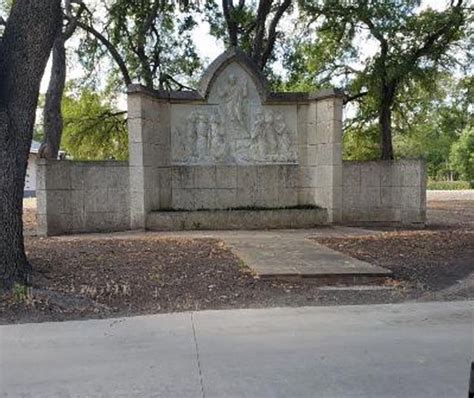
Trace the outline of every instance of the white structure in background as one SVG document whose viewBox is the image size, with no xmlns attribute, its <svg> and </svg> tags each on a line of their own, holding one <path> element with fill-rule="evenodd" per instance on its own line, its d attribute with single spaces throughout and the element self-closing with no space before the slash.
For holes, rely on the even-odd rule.
<svg viewBox="0 0 474 398">
<path fill-rule="evenodd" d="M 26 175 L 25 182 L 24 193 L 24 197 L 36 197 L 36 167 L 37 163 L 38 153 L 41 143 L 33 140 L 31 145 L 30 150 Z"/>
</svg>

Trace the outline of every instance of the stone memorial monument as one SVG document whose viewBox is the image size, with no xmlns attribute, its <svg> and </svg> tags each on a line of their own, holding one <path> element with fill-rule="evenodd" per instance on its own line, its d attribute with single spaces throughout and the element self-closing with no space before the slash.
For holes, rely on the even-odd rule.
<svg viewBox="0 0 474 398">
<path fill-rule="evenodd" d="M 223 229 L 308 228 L 323 224 L 347 222 L 422 223 L 425 218 L 425 189 L 426 175 L 423 162 L 418 160 L 383 162 L 342 162 L 342 126 L 343 92 L 333 89 L 312 93 L 271 93 L 264 77 L 249 58 L 240 50 L 232 47 L 216 59 L 205 72 L 196 91 L 152 91 L 140 85 L 130 85 L 128 92 L 129 162 L 40 161 L 38 165 L 38 215 L 40 230 L 44 234 L 135 229 L 165 230 L 184 229 Z"/>
</svg>

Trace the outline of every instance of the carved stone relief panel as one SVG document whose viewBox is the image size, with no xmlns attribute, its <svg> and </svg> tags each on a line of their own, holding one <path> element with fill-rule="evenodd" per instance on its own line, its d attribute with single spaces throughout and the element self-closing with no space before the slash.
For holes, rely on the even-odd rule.
<svg viewBox="0 0 474 398">
<path fill-rule="evenodd" d="M 217 163 L 230 164 L 285 163 L 296 163 L 297 157 L 296 131 L 297 127 L 297 112 L 296 105 L 262 105 L 256 86 L 246 71 L 238 63 L 232 63 L 225 68 L 214 81 L 209 96 L 207 104 L 199 105 L 173 105 L 171 114 L 172 126 L 172 161 L 176 164 L 213 164 Z"/>
</svg>

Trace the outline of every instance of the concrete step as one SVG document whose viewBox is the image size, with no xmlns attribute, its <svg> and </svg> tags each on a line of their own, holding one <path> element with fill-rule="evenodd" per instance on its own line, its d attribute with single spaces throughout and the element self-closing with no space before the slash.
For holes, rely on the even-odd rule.
<svg viewBox="0 0 474 398">
<path fill-rule="evenodd" d="M 211 210 L 181 211 L 156 211 L 148 214 L 146 226 L 148 230 L 161 231 L 194 230 L 248 230 L 271 229 L 291 229 L 312 228 L 328 224 L 328 217 L 326 209 L 316 208 L 288 208 L 284 209 L 265 209 Z"/>
</svg>

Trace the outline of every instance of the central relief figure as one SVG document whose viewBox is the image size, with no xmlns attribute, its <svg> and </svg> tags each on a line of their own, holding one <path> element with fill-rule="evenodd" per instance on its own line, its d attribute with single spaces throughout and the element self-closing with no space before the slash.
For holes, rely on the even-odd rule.
<svg viewBox="0 0 474 398">
<path fill-rule="evenodd" d="M 194 164 L 211 164 L 216 163 L 233 164 L 283 162 L 296 162 L 295 144 L 292 139 L 292 134 L 288 131 L 283 114 L 269 109 L 265 109 L 261 104 L 251 100 L 249 93 L 249 82 L 247 78 L 230 73 L 217 83 L 213 104 L 195 106 L 185 119 L 185 123 L 174 129 L 173 134 L 174 145 L 179 149 L 178 156 L 174 156 L 173 160 L 179 163 Z"/>
</svg>

